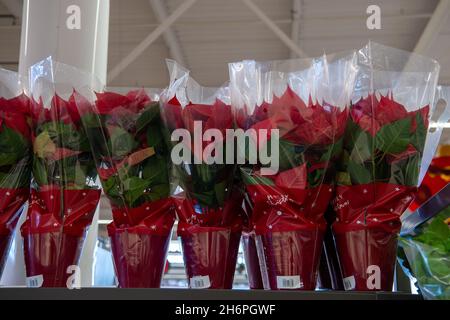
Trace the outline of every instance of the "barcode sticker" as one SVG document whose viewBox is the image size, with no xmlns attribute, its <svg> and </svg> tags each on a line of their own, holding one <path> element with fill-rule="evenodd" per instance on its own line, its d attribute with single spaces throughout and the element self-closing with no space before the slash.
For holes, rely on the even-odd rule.
<svg viewBox="0 0 450 320">
<path fill-rule="evenodd" d="M 37 276 L 27 277 L 26 279 L 26 283 L 27 287 L 32 288 L 38 288 L 42 286 L 43 282 L 43 275 L 35 275 Z"/>
<path fill-rule="evenodd" d="M 303 287 L 303 284 L 300 278 L 300 276 L 296 275 L 298 276 L 277 276 L 277 288 L 280 289 L 299 289 Z"/>
<path fill-rule="evenodd" d="M 347 291 L 354 290 L 356 285 L 355 277 L 353 275 L 348 277 L 347 277 L 343 279 L 344 289 Z"/>
<path fill-rule="evenodd" d="M 211 285 L 209 276 L 195 276 L 191 278 L 190 279 L 190 287 L 194 289 L 205 289 L 210 287 Z"/>
</svg>

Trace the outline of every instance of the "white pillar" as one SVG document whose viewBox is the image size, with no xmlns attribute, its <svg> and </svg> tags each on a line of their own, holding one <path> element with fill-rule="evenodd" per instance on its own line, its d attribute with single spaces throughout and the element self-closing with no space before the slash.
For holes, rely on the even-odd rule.
<svg viewBox="0 0 450 320">
<path fill-rule="evenodd" d="M 23 10 L 19 67 L 19 73 L 23 76 L 28 76 L 28 70 L 30 66 L 50 56 L 56 61 L 76 67 L 84 71 L 92 73 L 105 85 L 106 83 L 109 21 L 109 0 L 25 0 Z M 97 238 L 98 216 L 97 212 L 85 243 L 80 263 L 82 286 L 88 286 L 92 284 L 92 274 L 93 256 Z M 23 255 L 22 250 L 16 250 L 15 256 L 9 258 L 7 264 L 8 270 L 17 270 L 13 277 L 5 276 L 1 281 L 1 285 L 24 285 L 25 281 Z M 19 229 L 16 230 L 15 248 L 19 248 L 23 245 Z M 95 90 L 102 89 L 96 87 Z"/>
<path fill-rule="evenodd" d="M 20 75 L 28 75 L 28 68 L 34 64 L 50 56 L 56 61 L 74 66 L 88 72 L 95 74 L 102 83 L 106 84 L 108 39 L 109 19 L 109 0 L 24 0 L 22 25 L 19 70 Z"/>
</svg>

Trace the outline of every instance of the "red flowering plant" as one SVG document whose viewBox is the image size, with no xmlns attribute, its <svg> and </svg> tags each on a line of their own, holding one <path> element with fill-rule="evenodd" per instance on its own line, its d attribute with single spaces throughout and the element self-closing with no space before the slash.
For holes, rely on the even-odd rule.
<svg viewBox="0 0 450 320">
<path fill-rule="evenodd" d="M 181 239 L 185 264 L 190 287 L 201 288 L 231 289 L 233 281 L 242 226 L 241 219 L 241 210 L 242 196 L 233 187 L 235 164 L 226 162 L 226 129 L 234 129 L 233 120 L 227 88 L 202 88 L 189 76 L 189 72 L 172 61 L 168 61 L 168 66 L 172 76 L 171 83 L 163 95 L 161 108 L 166 130 L 165 135 L 173 157 L 182 146 L 182 161 L 175 161 L 174 179 L 184 191 L 174 197 L 179 221 L 177 232 Z M 182 135 L 182 141 L 176 138 Z M 214 136 L 207 136 L 212 132 Z M 175 141 L 170 138 L 176 136 Z"/>
<path fill-rule="evenodd" d="M 71 271 L 67 268 L 78 264 L 87 231 L 92 221 L 100 196 L 100 190 L 96 184 L 97 175 L 87 136 L 81 123 L 81 117 L 87 115 L 90 103 L 70 86 L 69 88 L 59 84 L 61 74 L 71 74 L 75 78 L 88 76 L 70 67 L 47 59 L 31 67 L 33 77 L 30 88 L 33 95 L 31 102 L 33 157 L 32 172 L 33 176 L 32 187 L 26 221 L 21 227 L 21 232 L 24 239 L 24 245 L 27 280 L 28 286 L 59 287 L 66 287 Z M 83 101 L 83 108 L 77 109 L 76 100 Z M 48 73 L 52 75 L 51 79 L 47 79 Z"/>
<path fill-rule="evenodd" d="M 239 127 L 247 130 L 252 129 L 259 133 L 258 141 L 254 141 L 259 153 L 268 147 L 272 140 L 278 138 L 270 130 L 277 129 L 279 134 L 278 150 L 272 148 L 271 152 L 277 157 L 278 170 L 264 174 L 263 169 L 269 169 L 260 162 L 256 164 L 247 163 L 241 170 L 247 193 L 249 219 L 251 227 L 246 234 L 255 236 L 249 238 L 246 256 L 251 256 L 253 240 L 259 250 L 259 262 L 265 288 L 315 290 L 318 264 L 322 248 L 322 240 L 326 225 L 324 213 L 333 194 L 334 163 L 341 151 L 351 89 L 356 73 L 354 56 L 336 58 L 332 63 L 327 57 L 311 60 L 297 60 L 261 63 L 248 61 L 231 64 L 230 68 L 232 104 L 235 110 L 236 121 Z M 328 79 L 323 78 L 321 71 L 328 70 Z"/>
<path fill-rule="evenodd" d="M 344 287 L 348 290 L 379 290 L 390 291 L 392 287 L 397 248 L 397 237 L 401 227 L 400 216 L 412 202 L 419 180 L 420 168 L 423 156 L 437 77 L 438 65 L 434 61 L 398 50 L 371 43 L 359 52 L 360 71 L 354 99 L 351 109 L 344 138 L 344 148 L 337 175 L 337 187 L 336 198 L 333 203 L 337 216 L 333 226 L 335 240 L 344 279 Z M 408 72 L 403 65 L 400 70 L 405 72 L 396 72 L 395 61 L 414 63 L 414 72 Z"/>
<path fill-rule="evenodd" d="M 162 279 L 171 232 L 175 217 L 170 195 L 169 177 L 170 163 L 167 149 L 162 135 L 158 101 L 152 101 L 145 89 L 131 90 L 126 94 L 111 92 L 97 93 L 95 105 L 91 114 L 82 119 L 96 162 L 97 170 L 105 193 L 112 207 L 113 222 L 108 227 L 117 278 L 120 287 L 159 287 Z"/>
<path fill-rule="evenodd" d="M 25 95 L 20 93 L 20 82 L 17 73 L 0 69 L 0 185 L 0 277 L 6 259 L 13 232 L 16 226 L 22 211 L 22 207 L 28 198 L 31 175 L 31 150 L 29 98 Z"/>
</svg>

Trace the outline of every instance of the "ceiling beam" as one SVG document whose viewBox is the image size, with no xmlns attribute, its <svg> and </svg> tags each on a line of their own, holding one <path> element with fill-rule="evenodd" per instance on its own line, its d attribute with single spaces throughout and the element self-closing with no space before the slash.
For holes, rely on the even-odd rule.
<svg viewBox="0 0 450 320">
<path fill-rule="evenodd" d="M 138 57 L 160 36 L 181 16 L 198 0 L 186 0 L 173 12 L 154 30 L 143 40 L 126 56 L 108 73 L 108 84 L 112 81 L 127 67 Z"/>
<path fill-rule="evenodd" d="M 299 43 L 301 15 L 301 0 L 292 0 L 292 9 L 291 16 L 292 14 L 291 34 L 291 38 L 293 42 L 297 44 Z M 290 55 L 291 58 L 295 58 L 296 54 L 292 49 Z"/>
<path fill-rule="evenodd" d="M 254 4 L 253 0 L 241 0 L 264 24 L 291 50 L 299 57 L 307 57 L 307 56 L 300 47 L 275 24 L 258 6 Z"/>
<path fill-rule="evenodd" d="M 23 7 L 23 0 L 0 0 L 3 5 L 8 9 L 8 11 L 18 19 L 21 19 L 22 15 Z"/>
<path fill-rule="evenodd" d="M 173 29 L 169 26 L 163 34 L 164 40 L 170 52 L 171 58 L 175 60 L 183 66 L 188 67 L 186 62 L 184 56 L 178 37 Z M 149 0 L 150 4 L 155 15 L 159 23 L 163 23 L 167 19 L 168 15 L 166 4 L 159 0 Z"/>
<path fill-rule="evenodd" d="M 450 7 L 450 0 L 440 0 L 433 13 L 424 30 L 414 48 L 414 52 L 420 54 L 427 54 L 427 53 L 443 26 L 446 22 L 449 15 Z"/>
</svg>

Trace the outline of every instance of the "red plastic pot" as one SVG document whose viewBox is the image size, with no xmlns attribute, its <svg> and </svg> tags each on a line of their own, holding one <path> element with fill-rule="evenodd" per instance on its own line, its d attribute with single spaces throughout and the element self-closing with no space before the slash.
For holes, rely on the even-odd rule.
<svg viewBox="0 0 450 320">
<path fill-rule="evenodd" d="M 14 231 L 20 216 L 23 211 L 23 206 L 28 197 L 29 189 L 9 189 L 1 188 L 0 191 L 0 277 L 1 275 L 6 261 Z"/>
<path fill-rule="evenodd" d="M 26 220 L 21 227 L 21 233 L 24 240 L 24 253 L 28 286 L 37 287 L 66 287 L 69 276 L 73 274 L 73 270 L 68 270 L 69 266 L 78 265 L 87 230 L 90 225 L 100 197 L 100 190 L 93 189 L 85 190 L 65 190 L 61 196 L 60 189 L 55 186 L 50 186 L 46 188 L 42 188 L 41 191 L 32 190 L 30 202 Z M 63 200 L 65 211 L 64 217 L 61 217 L 61 200 Z"/>
<path fill-rule="evenodd" d="M 213 227 L 201 227 L 197 225 L 194 226 L 180 223 L 178 228 L 178 233 L 181 239 L 184 260 L 189 284 L 190 288 L 231 289 L 233 283 L 241 232 L 239 231 L 231 231 L 231 228 Z"/>
<path fill-rule="evenodd" d="M 173 226 L 175 219 L 175 214 L 171 199 L 167 198 L 153 202 L 144 204 L 139 207 L 133 208 L 125 208 L 121 209 L 113 207 L 113 212 L 114 222 L 108 225 L 108 233 L 110 237 L 114 264 L 119 287 L 124 288 L 159 288 L 163 274 Z M 137 220 L 137 224 L 130 226 L 126 224 L 118 224 Z"/>
<path fill-rule="evenodd" d="M 374 291 L 392 291 L 395 265 L 396 261 L 398 236 L 401 226 L 400 217 L 409 205 L 417 188 L 385 183 L 373 183 L 369 184 L 348 186 L 337 186 L 337 196 L 333 204 L 337 217 L 332 226 L 339 260 L 341 266 L 344 286 L 345 290 Z"/>
<path fill-rule="evenodd" d="M 50 287 L 67 287 L 67 280 L 72 273 L 67 267 L 78 264 L 85 237 L 85 234 L 78 236 L 67 234 L 61 231 L 54 232 L 29 234 L 24 234 L 24 253 L 26 268 L 26 272 L 29 286 Z M 38 282 L 32 283 L 33 279 Z"/>
<path fill-rule="evenodd" d="M 111 245 L 117 279 L 118 279 L 119 287 L 124 288 L 159 288 L 161 283 L 162 277 L 171 236 L 170 232 L 166 234 L 152 234 L 151 230 L 133 227 L 117 229 L 113 224 L 108 226 L 108 230 L 111 240 Z"/>
<path fill-rule="evenodd" d="M 270 289 L 275 290 L 285 289 L 290 290 L 314 290 L 316 287 L 318 271 L 318 267 L 321 255 L 324 231 L 322 227 L 316 226 L 293 231 L 287 231 L 266 233 L 259 236 L 260 242 L 257 239 L 257 246 L 263 246 L 262 250 L 264 253 L 268 280 L 269 280 Z"/>
<path fill-rule="evenodd" d="M 359 229 L 350 229 L 346 226 L 335 224 L 333 227 L 335 237 L 336 245 L 343 276 L 344 286 L 345 290 L 370 291 L 392 291 L 397 252 L 398 234 L 398 230 L 389 230 L 380 225 L 361 226 Z M 400 226 L 400 220 L 391 223 Z"/>
<path fill-rule="evenodd" d="M 242 238 L 244 257 L 249 284 L 250 289 L 264 289 L 261 274 L 255 239 L 255 234 L 243 233 Z"/>
</svg>

